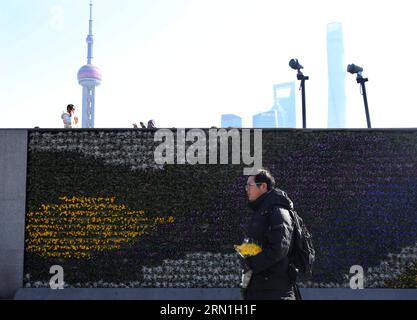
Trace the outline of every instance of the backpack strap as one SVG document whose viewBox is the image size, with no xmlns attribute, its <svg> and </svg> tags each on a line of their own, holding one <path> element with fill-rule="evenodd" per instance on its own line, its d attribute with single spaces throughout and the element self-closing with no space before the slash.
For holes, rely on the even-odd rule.
<svg viewBox="0 0 417 320">
<path fill-rule="evenodd" d="M 298 222 L 296 216 L 296 211 L 286 206 L 281 205 L 279 206 L 274 206 L 271 208 L 267 209 L 263 215 L 268 215 L 268 224 L 270 229 L 271 227 L 271 222 L 270 218 L 275 208 L 288 210 L 287 211 L 289 212 L 290 218 L 292 222 L 293 232 L 292 230 L 293 234 L 291 241 L 290 248 L 289 252 L 287 256 L 290 257 L 293 251 L 294 247 L 294 233 L 299 226 L 297 228 Z"/>
<path fill-rule="evenodd" d="M 287 256 L 289 260 L 288 274 L 295 293 L 296 300 L 302 300 L 301 294 L 298 287 L 297 282 L 298 275 L 299 271 L 295 266 L 292 259 L 293 259 L 295 244 L 295 234 L 296 230 L 299 226 L 297 218 L 297 214 L 295 210 L 291 208 L 284 206 L 274 206 L 265 211 L 265 215 L 268 214 L 268 222 L 271 226 L 270 218 L 272 211 L 278 209 L 284 209 L 288 211 L 292 222 L 293 231 L 292 232 L 292 237 L 289 250 Z"/>
<path fill-rule="evenodd" d="M 275 208 L 284 209 L 288 211 L 292 222 L 293 226 L 295 225 L 297 220 L 295 216 L 296 215 L 296 211 L 293 209 L 287 206 L 281 205 L 275 205 L 277 206 L 272 206 L 272 208 L 270 208 L 264 211 L 265 212 L 261 214 L 264 215 L 268 215 L 268 220 L 270 225 L 270 216 Z"/>
</svg>

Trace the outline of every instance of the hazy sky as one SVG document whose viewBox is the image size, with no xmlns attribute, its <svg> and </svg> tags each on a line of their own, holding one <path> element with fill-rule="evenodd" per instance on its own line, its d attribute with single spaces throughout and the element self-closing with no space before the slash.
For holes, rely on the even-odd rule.
<svg viewBox="0 0 417 320">
<path fill-rule="evenodd" d="M 96 91 L 96 128 L 131 127 L 132 122 L 146 121 L 151 118 L 155 119 L 158 127 L 201 127 L 220 126 L 220 114 L 233 113 L 243 116 L 245 127 L 252 127 L 252 114 L 269 110 L 273 103 L 273 84 L 296 80 L 296 72 L 288 67 L 290 58 L 298 58 L 305 68 L 303 73 L 311 77 L 307 84 L 307 125 L 311 128 L 323 128 L 327 126 L 327 64 L 326 27 L 329 22 L 341 22 L 343 26 L 346 64 L 354 63 L 364 67 L 364 76 L 370 78 L 367 87 L 372 127 L 417 127 L 417 103 L 415 99 L 417 67 L 414 63 L 417 53 L 416 38 L 417 22 L 414 0 L 297 0 L 94 0 L 94 63 L 103 71 L 103 81 Z M 85 40 L 88 32 L 89 0 L 0 0 L 0 128 L 19 128 L 39 126 L 43 128 L 62 128 L 61 113 L 69 102 L 75 104 L 81 114 L 81 89 L 76 78 L 79 68 L 86 63 L 87 47 Z M 346 88 L 349 127 L 358 128 L 367 127 L 362 97 L 354 75 L 347 74 Z M 301 95 L 297 90 L 297 124 L 301 127 Z"/>
</svg>

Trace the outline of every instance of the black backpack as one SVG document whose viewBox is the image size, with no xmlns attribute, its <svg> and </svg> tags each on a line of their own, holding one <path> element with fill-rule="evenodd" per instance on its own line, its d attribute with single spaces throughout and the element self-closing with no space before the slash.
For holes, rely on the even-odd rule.
<svg viewBox="0 0 417 320">
<path fill-rule="evenodd" d="M 304 273 L 312 275 L 312 269 L 315 259 L 315 251 L 313 247 L 312 239 L 311 235 L 307 229 L 302 219 L 295 210 L 288 210 L 293 222 L 293 246 L 291 250 L 288 255 L 291 264 L 292 264 L 296 267 L 298 272 Z"/>
</svg>

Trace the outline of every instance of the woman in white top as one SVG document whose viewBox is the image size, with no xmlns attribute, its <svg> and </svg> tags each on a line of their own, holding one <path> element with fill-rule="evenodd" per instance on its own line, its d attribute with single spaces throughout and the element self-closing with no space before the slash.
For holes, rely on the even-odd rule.
<svg viewBox="0 0 417 320">
<path fill-rule="evenodd" d="M 78 118 L 74 115 L 75 111 L 75 109 L 74 105 L 70 104 L 67 107 L 67 112 L 63 112 L 61 116 L 62 120 L 63 120 L 64 128 L 72 128 L 73 126 L 78 124 Z"/>
</svg>

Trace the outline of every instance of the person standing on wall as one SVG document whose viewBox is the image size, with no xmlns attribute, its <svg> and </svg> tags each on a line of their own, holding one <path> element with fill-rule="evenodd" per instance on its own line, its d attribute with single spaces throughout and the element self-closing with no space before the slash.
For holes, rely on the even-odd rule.
<svg viewBox="0 0 417 320">
<path fill-rule="evenodd" d="M 155 121 L 151 119 L 151 120 L 148 121 L 147 128 L 142 121 L 141 123 L 140 121 L 141 128 L 144 129 L 148 128 L 149 129 L 156 129 L 155 122 Z M 138 127 L 136 123 L 133 123 L 133 127 L 137 129 Z"/>
<path fill-rule="evenodd" d="M 155 120 L 152 119 L 148 121 L 147 128 L 150 129 L 156 129 Z"/>
<path fill-rule="evenodd" d="M 67 111 L 62 113 L 61 118 L 63 120 L 64 128 L 74 128 L 72 127 L 78 124 L 78 117 L 75 116 L 75 108 L 73 104 L 69 104 L 67 107 Z"/>
</svg>

